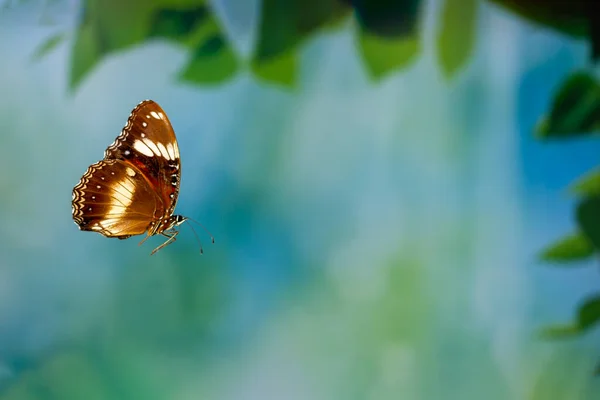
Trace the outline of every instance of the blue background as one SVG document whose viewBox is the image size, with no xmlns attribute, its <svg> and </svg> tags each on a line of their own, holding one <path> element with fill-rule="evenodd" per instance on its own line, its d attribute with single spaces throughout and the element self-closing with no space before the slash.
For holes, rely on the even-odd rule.
<svg viewBox="0 0 600 400">
<path fill-rule="evenodd" d="M 438 3 L 429 2 L 424 22 L 421 55 L 415 63 L 379 82 L 371 82 L 356 51 L 349 26 L 315 36 L 300 48 L 299 84 L 292 90 L 258 80 L 245 71 L 222 85 L 195 86 L 179 82 L 173 77 L 186 59 L 183 49 L 164 43 L 149 43 L 106 57 L 72 94 L 68 91 L 69 47 L 67 42 L 39 62 L 30 60 L 35 49 L 53 30 L 39 23 L 36 5 L 0 11 L 0 384 L 0 399 L 82 398 L 201 399 L 595 399 L 600 391 L 600 381 L 590 375 L 600 355 L 598 331 L 569 341 L 544 341 L 538 335 L 543 326 L 572 321 L 577 304 L 599 289 L 597 265 L 582 264 L 580 268 L 554 268 L 537 260 L 544 246 L 575 230 L 568 184 L 597 165 L 600 142 L 590 139 L 553 143 L 538 142 L 531 132 L 565 76 L 587 64 L 588 44 L 535 26 L 486 3 L 481 6 L 474 54 L 454 80 L 446 80 L 440 72 L 434 48 Z M 199 228 L 206 254 L 200 256 L 194 234 L 184 225 L 177 241 L 150 258 L 150 251 L 163 240 L 155 237 L 139 248 L 137 238 L 121 241 L 78 230 L 71 218 L 71 190 L 90 163 L 96 162 L 121 130 L 131 109 L 146 97 L 157 101 L 169 115 L 180 144 L 183 176 L 177 212 L 199 220 L 216 236 L 214 246 Z M 241 55 L 249 53 L 258 20 L 248 2 L 214 1 L 216 11 Z M 54 16 L 66 24 L 74 23 L 77 13 L 74 5 Z"/>
</svg>

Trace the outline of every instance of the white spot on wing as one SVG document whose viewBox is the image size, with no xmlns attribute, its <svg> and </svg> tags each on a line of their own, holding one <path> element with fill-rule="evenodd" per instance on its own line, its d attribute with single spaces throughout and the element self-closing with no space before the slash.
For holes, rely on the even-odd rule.
<svg viewBox="0 0 600 400">
<path fill-rule="evenodd" d="M 144 121 L 143 123 L 142 121 L 142 126 L 145 127 L 147 127 L 147 123 Z"/>
<path fill-rule="evenodd" d="M 128 167 L 127 167 L 126 171 L 127 175 L 132 176 L 130 177 L 134 177 L 136 174 L 134 170 L 132 168 Z M 126 181 L 129 182 L 128 178 Z"/>
<path fill-rule="evenodd" d="M 175 160 L 176 158 L 175 151 L 173 146 L 172 143 L 168 143 L 167 147 L 166 148 L 171 160 Z"/>
<path fill-rule="evenodd" d="M 143 141 L 152 151 L 155 155 L 159 156 L 162 154 L 156 145 L 156 144 L 147 138 L 143 139 Z"/>
<path fill-rule="evenodd" d="M 151 111 L 150 113 L 152 116 L 153 117 L 156 119 L 161 119 L 161 118 L 155 111 Z"/>
<path fill-rule="evenodd" d="M 170 159 L 170 156 L 167 150 L 163 144 L 159 142 L 158 141 L 157 146 L 162 156 L 163 157 L 168 160 Z"/>
<path fill-rule="evenodd" d="M 143 142 L 139 140 L 135 140 L 133 144 L 133 148 L 144 155 L 150 157 L 152 157 L 154 154 L 150 148 Z"/>
</svg>

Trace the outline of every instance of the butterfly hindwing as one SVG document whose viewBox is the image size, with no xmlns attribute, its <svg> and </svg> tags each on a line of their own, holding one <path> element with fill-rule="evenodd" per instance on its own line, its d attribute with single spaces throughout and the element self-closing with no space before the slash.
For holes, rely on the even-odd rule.
<svg viewBox="0 0 600 400">
<path fill-rule="evenodd" d="M 144 233 L 154 220 L 156 211 L 162 209 L 162 202 L 138 169 L 120 160 L 104 160 L 90 166 L 79 182 L 74 188 L 72 205 L 73 218 L 81 230 L 96 231 L 108 237 L 118 237 L 123 238 Z"/>
</svg>

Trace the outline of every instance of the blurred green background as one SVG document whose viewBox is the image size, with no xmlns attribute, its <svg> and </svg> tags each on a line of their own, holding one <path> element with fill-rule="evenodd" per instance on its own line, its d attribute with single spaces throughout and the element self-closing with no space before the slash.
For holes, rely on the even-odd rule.
<svg viewBox="0 0 600 400">
<path fill-rule="evenodd" d="M 600 359 L 598 250 L 600 246 L 600 174 L 598 170 L 600 107 L 598 19 L 587 1 L 449 0 L 348 1 L 250 0 L 0 0 L 0 399 L 374 399 L 600 399 L 600 378 L 593 375 Z M 120 132 L 133 106 L 146 97 L 159 102 L 173 123 L 181 150 L 183 176 L 177 212 L 199 220 L 217 237 L 214 246 L 200 230 L 206 253 L 201 256 L 193 234 L 185 225 L 176 242 L 150 257 L 159 237 L 138 248 L 138 238 L 121 241 L 78 230 L 71 218 L 71 189 Z"/>
</svg>

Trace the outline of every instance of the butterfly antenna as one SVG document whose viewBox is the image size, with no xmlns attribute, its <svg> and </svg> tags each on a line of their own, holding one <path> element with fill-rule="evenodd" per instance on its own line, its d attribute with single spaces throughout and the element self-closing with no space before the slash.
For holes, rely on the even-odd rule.
<svg viewBox="0 0 600 400">
<path fill-rule="evenodd" d="M 203 254 L 203 248 L 202 243 L 200 239 L 192 225 L 186 220 L 187 221 L 185 221 L 192 230 L 195 236 L 200 248 L 200 254 Z"/>
<path fill-rule="evenodd" d="M 215 243 L 215 240 L 213 236 L 204 225 L 197 221 L 189 217 L 186 218 L 191 221 L 194 222 L 203 228 L 205 232 L 209 235 L 213 244 Z"/>
</svg>

